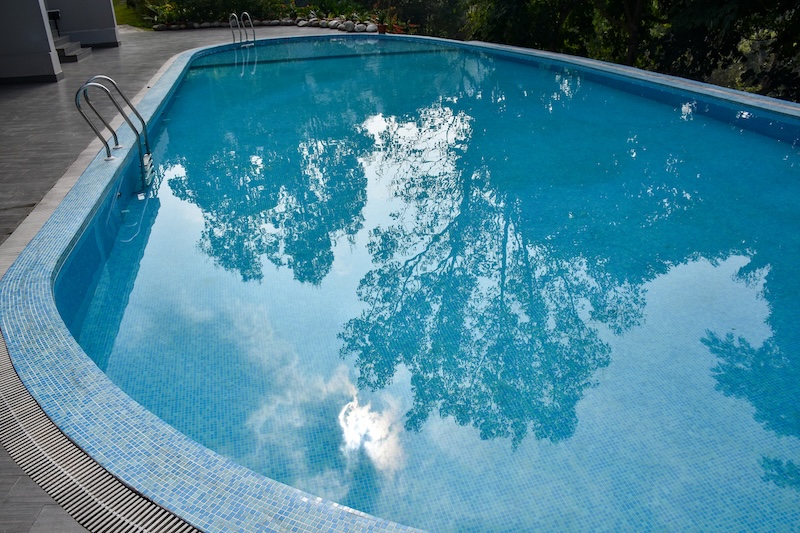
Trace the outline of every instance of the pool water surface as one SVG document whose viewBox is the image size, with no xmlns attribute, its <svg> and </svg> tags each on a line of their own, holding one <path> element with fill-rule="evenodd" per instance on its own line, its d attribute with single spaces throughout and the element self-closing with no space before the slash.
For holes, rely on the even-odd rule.
<svg viewBox="0 0 800 533">
<path fill-rule="evenodd" d="M 800 286 L 795 270 L 800 257 L 800 156 L 797 121 L 702 96 L 604 77 L 581 68 L 427 41 L 342 39 L 203 55 L 189 68 L 152 137 L 158 174 L 153 192 L 114 204 L 64 264 L 54 290 L 63 319 L 88 356 L 130 397 L 189 438 L 264 476 L 378 517 L 433 531 L 782 530 L 800 523 Z M 775 120 L 780 136 L 746 128 L 749 119 Z M 100 239 L 112 253 L 95 267 L 85 268 Z M 720 121 L 704 111 L 723 107 L 741 123 Z"/>
</svg>

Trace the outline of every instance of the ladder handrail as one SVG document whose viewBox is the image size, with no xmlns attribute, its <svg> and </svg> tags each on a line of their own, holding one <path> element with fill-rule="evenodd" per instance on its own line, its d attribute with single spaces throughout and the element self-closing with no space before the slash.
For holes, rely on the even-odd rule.
<svg viewBox="0 0 800 533">
<path fill-rule="evenodd" d="M 255 44 L 255 31 L 253 23 L 249 13 L 245 10 L 241 15 L 241 20 L 244 31 L 245 40 L 249 41 L 247 31 L 247 26 L 246 22 L 249 22 L 252 35 L 252 40 Z"/>
<path fill-rule="evenodd" d="M 133 131 L 136 137 L 136 143 L 138 148 L 143 190 L 149 186 L 149 179 L 153 172 L 153 164 L 147 131 L 146 122 L 130 101 L 119 88 L 113 79 L 104 75 L 96 75 L 85 82 L 76 92 L 75 101 L 78 110 L 84 119 L 104 145 L 107 156 L 106 160 L 114 160 L 107 141 L 83 109 L 81 105 L 81 96 L 100 120 L 112 133 L 115 143 L 114 149 L 121 148 L 116 131 L 111 126 L 93 105 L 89 97 L 89 89 L 94 88 L 104 92 L 109 98 L 124 120 Z M 131 120 L 130 116 L 119 103 L 106 85 L 100 82 L 107 81 L 113 86 L 132 112 L 140 120 L 142 127 L 141 133 Z M 142 146 L 142 136 L 144 140 L 145 149 Z"/>
<path fill-rule="evenodd" d="M 80 97 L 83 92 L 84 87 L 82 85 L 76 93 L 75 98 L 76 107 L 87 123 L 103 144 L 107 155 L 106 160 L 113 160 L 114 158 L 112 155 L 107 141 L 91 120 L 83 110 L 80 101 Z M 107 122 L 100 117 L 106 127 L 112 131 L 117 147 L 119 145 L 116 133 L 107 123 Z M 90 106 L 98 116 L 100 116 L 96 109 L 90 103 Z"/>
<path fill-rule="evenodd" d="M 116 82 L 110 77 L 103 75 L 95 75 L 86 82 L 88 83 L 97 80 L 102 80 L 110 82 L 113 85 L 117 92 L 127 105 L 140 121 L 142 128 L 142 132 L 145 143 L 146 152 L 150 154 L 150 148 L 146 124 L 145 120 L 131 102 L 120 89 Z"/>
<path fill-rule="evenodd" d="M 229 24 L 232 34 L 233 43 L 237 43 L 236 36 L 234 29 L 238 29 L 239 33 L 239 38 L 238 43 L 242 44 L 242 46 L 254 46 L 256 39 L 254 25 L 250 15 L 247 11 L 243 11 L 240 16 L 233 12 L 229 15 Z M 252 43 L 248 33 L 247 24 L 249 21 L 250 30 L 252 34 Z M 236 25 L 234 28 L 234 21 Z"/>
<path fill-rule="evenodd" d="M 85 100 L 86 99 L 89 87 L 94 87 L 106 92 L 112 103 L 117 109 L 129 126 L 134 132 L 136 136 L 140 159 L 143 166 L 144 154 L 142 150 L 141 139 L 141 135 L 133 123 L 106 86 L 96 82 L 86 82 L 82 87 Z M 142 172 L 144 172 L 144 168 L 142 168 Z"/>
<path fill-rule="evenodd" d="M 236 27 L 239 31 L 239 42 L 242 42 L 242 29 L 239 20 L 239 18 L 236 13 L 231 13 L 229 17 L 229 24 L 232 34 L 233 42 L 236 43 L 236 36 L 234 30 L 233 22 L 235 21 Z"/>
<path fill-rule="evenodd" d="M 94 106 L 91 102 L 89 98 L 88 92 L 84 90 L 83 93 L 84 99 L 85 101 L 107 129 L 111 131 L 114 139 L 115 144 L 113 148 L 118 149 L 122 147 L 119 142 L 119 140 L 116 132 L 111 126 L 103 117 Z"/>
</svg>

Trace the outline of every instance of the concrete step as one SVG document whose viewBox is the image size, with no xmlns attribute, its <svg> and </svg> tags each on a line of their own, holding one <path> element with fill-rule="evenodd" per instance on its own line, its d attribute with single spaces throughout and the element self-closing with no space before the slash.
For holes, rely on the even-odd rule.
<svg viewBox="0 0 800 533">
<path fill-rule="evenodd" d="M 92 53 L 91 48 L 85 48 L 81 47 L 80 43 L 70 41 L 68 37 L 59 37 L 58 39 L 54 39 L 54 44 L 58 54 L 61 63 L 65 63 L 76 62 L 81 60 Z"/>
<path fill-rule="evenodd" d="M 75 53 L 69 54 L 63 56 L 59 55 L 59 60 L 63 63 L 77 62 L 83 59 L 92 53 L 92 48 L 79 48 Z"/>
<path fill-rule="evenodd" d="M 72 42 L 68 42 L 65 44 L 60 46 L 56 46 L 56 49 L 60 56 L 72 55 L 77 51 L 81 49 L 80 43 Z"/>
<path fill-rule="evenodd" d="M 69 37 L 63 36 L 54 36 L 53 40 L 55 48 L 56 47 L 57 48 L 64 45 L 69 43 L 70 41 Z"/>
</svg>

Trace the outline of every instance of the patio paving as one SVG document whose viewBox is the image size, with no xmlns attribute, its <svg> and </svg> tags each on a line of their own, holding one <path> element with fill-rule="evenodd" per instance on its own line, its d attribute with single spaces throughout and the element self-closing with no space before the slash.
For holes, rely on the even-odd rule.
<svg viewBox="0 0 800 533">
<path fill-rule="evenodd" d="M 0 141 L 4 149 L 0 152 L 0 244 L 1 246 L 66 172 L 95 137 L 75 109 L 75 92 L 81 84 L 93 75 L 104 74 L 113 78 L 128 97 L 132 98 L 142 90 L 164 62 L 176 54 L 192 48 L 230 42 L 232 38 L 229 28 L 156 32 L 151 32 L 120 26 L 121 47 L 94 49 L 92 54 L 82 61 L 61 65 L 66 77 L 58 83 L 38 84 L 0 84 Z M 4 449 L 0 446 L 0 533 L 66 533 L 85 530 L 23 472 Z M 257 28 L 257 38 L 303 35 L 330 32 L 325 30 L 278 26 Z M 100 109 L 111 110 L 111 105 L 107 104 Z M 109 118 L 117 113 L 106 113 Z"/>
</svg>

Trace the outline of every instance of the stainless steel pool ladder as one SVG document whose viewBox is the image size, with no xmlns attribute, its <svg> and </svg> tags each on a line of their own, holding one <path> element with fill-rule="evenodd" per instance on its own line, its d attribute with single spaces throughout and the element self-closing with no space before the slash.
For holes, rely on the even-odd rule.
<svg viewBox="0 0 800 533">
<path fill-rule="evenodd" d="M 104 92 L 136 135 L 140 163 L 142 182 L 142 188 L 145 189 L 152 183 L 154 168 L 147 132 L 146 122 L 130 101 L 122 92 L 115 81 L 110 77 L 103 75 L 96 75 L 85 82 L 76 92 L 75 101 L 77 109 L 103 144 L 107 155 L 106 161 L 114 160 L 108 142 L 97 127 L 83 109 L 81 103 L 81 97 L 107 129 L 111 131 L 115 144 L 113 148 L 118 149 L 122 148 L 115 130 L 93 105 L 89 97 L 89 89 L 94 88 Z M 132 122 L 130 116 L 122 107 L 106 85 L 106 82 L 112 86 L 141 123 L 141 133 Z M 144 140 L 144 148 L 141 144 Z"/>
<path fill-rule="evenodd" d="M 244 11 L 239 18 L 236 13 L 231 13 L 229 17 L 229 23 L 232 33 L 233 42 L 237 44 L 237 39 L 235 30 L 238 30 L 239 43 L 244 47 L 254 46 L 256 40 L 254 26 L 251 18 L 248 12 Z M 248 35 L 247 23 L 249 23 L 250 31 L 252 35 L 250 38 Z"/>
</svg>

